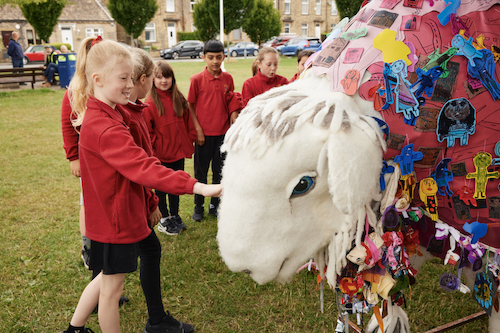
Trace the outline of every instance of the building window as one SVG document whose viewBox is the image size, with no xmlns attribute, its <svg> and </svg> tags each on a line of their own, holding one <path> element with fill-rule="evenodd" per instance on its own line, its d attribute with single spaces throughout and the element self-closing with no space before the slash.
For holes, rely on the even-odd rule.
<svg viewBox="0 0 500 333">
<path fill-rule="evenodd" d="M 331 1 L 331 15 L 333 16 L 338 15 L 338 11 L 336 6 L 336 2 L 335 1 Z"/>
<path fill-rule="evenodd" d="M 102 36 L 103 34 L 103 29 L 101 28 L 86 28 L 86 37 L 91 37 Z"/>
<path fill-rule="evenodd" d="M 145 29 L 145 41 L 148 42 L 154 42 L 156 41 L 155 24 L 156 23 L 147 23 Z"/>
<path fill-rule="evenodd" d="M 196 3 L 196 0 L 190 0 L 190 8 L 191 12 L 193 12 L 193 8 L 195 3 Z"/>
<path fill-rule="evenodd" d="M 303 23 L 302 26 L 302 37 L 308 37 L 308 25 L 307 23 Z"/>
<path fill-rule="evenodd" d="M 309 4 L 309 0 L 302 0 L 302 15 L 308 15 Z"/>
<path fill-rule="evenodd" d="M 27 37 L 28 45 L 42 44 L 41 43 L 41 41 L 36 34 L 37 33 L 33 30 L 29 29 L 25 32 L 27 32 Z"/>
<path fill-rule="evenodd" d="M 291 14 L 291 0 L 285 0 L 285 10 L 284 14 Z"/>
<path fill-rule="evenodd" d="M 316 0 L 316 4 L 315 11 L 316 15 L 321 15 L 321 0 Z"/>
<path fill-rule="evenodd" d="M 166 0 L 166 12 L 175 12 L 175 0 Z"/>
<path fill-rule="evenodd" d="M 284 26 L 284 32 L 286 33 L 290 33 L 290 23 L 285 23 Z"/>
</svg>

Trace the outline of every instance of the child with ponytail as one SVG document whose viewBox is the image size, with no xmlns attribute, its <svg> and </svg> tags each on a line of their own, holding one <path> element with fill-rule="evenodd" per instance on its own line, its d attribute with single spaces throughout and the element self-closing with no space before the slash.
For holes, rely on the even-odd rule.
<svg viewBox="0 0 500 333">
<path fill-rule="evenodd" d="M 186 99 L 177 87 L 174 73 L 172 67 L 165 61 L 158 61 L 153 80 L 153 86 L 146 101 L 149 106 L 145 108 L 144 114 L 150 135 L 155 157 L 160 160 L 162 165 L 173 170 L 184 170 L 184 164 L 185 158 L 191 158 L 194 152 L 193 144 L 197 137 L 196 129 L 190 115 Z M 167 194 L 159 190 L 155 190 L 159 200 L 159 206 L 162 216 L 161 222 L 158 226 L 158 231 L 171 235 L 179 234 L 186 226 L 179 215 L 179 196 L 172 194 L 168 194 L 169 209 L 166 200 Z"/>
<path fill-rule="evenodd" d="M 102 272 L 89 283 L 83 292 L 69 326 L 65 332 L 89 332 L 84 326 L 97 303 L 99 303 L 98 319 L 103 333 L 120 332 L 120 324 L 118 304 L 123 288 L 125 274 L 137 270 L 137 259 L 140 252 L 139 243 L 151 235 L 150 223 L 146 215 L 149 208 L 146 204 L 148 188 L 158 188 L 165 192 L 178 194 L 193 193 L 211 196 L 219 196 L 222 189 L 220 185 L 211 185 L 201 184 L 184 172 L 167 169 L 161 166 L 159 160 L 147 154 L 143 147 L 138 146 L 130 131 L 131 117 L 128 111 L 116 105 L 127 105 L 134 86 L 132 82 L 133 62 L 129 51 L 116 42 L 91 37 L 83 41 L 78 54 L 77 67 L 72 83 L 71 105 L 77 116 L 74 125 L 81 125 L 79 147 L 79 153 L 85 211 L 86 236 L 91 240 L 91 250 L 90 263 L 92 269 L 98 269 Z M 192 327 L 183 327 L 181 322 L 175 331 L 192 331 Z M 165 332 L 174 332 L 165 328 Z"/>
<path fill-rule="evenodd" d="M 245 106 L 250 99 L 271 89 L 272 88 L 288 84 L 288 80 L 284 77 L 276 74 L 279 62 L 279 55 L 277 50 L 271 47 L 263 47 L 259 52 L 252 65 L 252 72 L 253 76 L 244 82 L 242 90 L 243 101 Z"/>
</svg>

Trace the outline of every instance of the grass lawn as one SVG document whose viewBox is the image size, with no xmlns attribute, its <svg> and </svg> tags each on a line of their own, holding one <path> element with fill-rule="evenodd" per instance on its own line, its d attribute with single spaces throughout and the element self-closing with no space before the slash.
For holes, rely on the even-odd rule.
<svg viewBox="0 0 500 333">
<path fill-rule="evenodd" d="M 83 267 L 80 257 L 81 242 L 79 233 L 78 218 L 80 184 L 71 173 L 63 150 L 60 124 L 60 107 L 64 90 L 39 89 L 0 93 L 0 332 L 58 332 L 66 328 L 82 291 L 90 279 L 91 273 Z M 325 314 L 320 313 L 319 293 L 315 291 L 315 278 L 305 272 L 301 273 L 288 285 L 272 283 L 260 286 L 244 274 L 230 272 L 219 257 L 216 240 L 217 224 L 214 218 L 208 217 L 198 224 L 190 220 L 193 206 L 192 196 L 182 196 L 181 201 L 181 215 L 188 227 L 187 232 L 175 237 L 158 234 L 162 245 L 161 277 L 164 305 L 180 320 L 194 324 L 198 332 L 334 332 L 336 325 L 336 309 L 334 293 L 325 289 Z M 417 277 L 417 282 L 407 299 L 409 317 L 413 332 L 421 332 L 481 310 L 469 295 L 443 292 L 438 285 L 438 277 L 447 270 L 437 259 L 426 264 Z M 139 273 L 135 272 L 126 276 L 124 294 L 131 299 L 121 310 L 122 332 L 142 332 L 147 319 L 146 307 L 139 280 Z M 187 94 L 190 75 L 202 70 L 205 64 L 201 62 L 172 63 L 181 90 Z M 234 77 L 236 90 L 240 92 L 244 80 L 250 77 L 251 59 L 238 59 L 225 67 Z M 281 60 L 279 74 L 289 78 L 296 72 L 296 58 Z M 485 320 L 457 329 L 451 332 L 478 332 L 486 330 L 487 325 Z M 87 326 L 100 333 L 96 315 L 92 315 Z M 192 175 L 192 160 L 188 160 L 187 169 Z"/>
</svg>

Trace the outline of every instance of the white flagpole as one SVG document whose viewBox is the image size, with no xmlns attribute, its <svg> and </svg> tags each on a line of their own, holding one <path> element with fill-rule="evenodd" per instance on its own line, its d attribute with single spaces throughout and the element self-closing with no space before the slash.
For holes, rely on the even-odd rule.
<svg viewBox="0 0 500 333">
<path fill-rule="evenodd" d="M 224 18 L 223 11 L 223 0 L 219 0 L 220 2 L 220 31 L 219 35 L 221 43 L 224 45 L 224 21 L 223 16 Z M 225 71 L 224 64 L 224 62 L 222 62 L 221 66 L 221 70 L 224 71 Z M 229 47 L 228 50 L 229 52 Z"/>
</svg>

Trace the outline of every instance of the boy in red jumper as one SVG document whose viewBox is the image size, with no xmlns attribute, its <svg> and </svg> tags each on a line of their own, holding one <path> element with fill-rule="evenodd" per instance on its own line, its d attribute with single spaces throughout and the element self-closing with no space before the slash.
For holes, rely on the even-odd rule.
<svg viewBox="0 0 500 333">
<path fill-rule="evenodd" d="M 220 184 L 223 160 L 220 149 L 224 136 L 230 125 L 236 120 L 241 107 L 230 108 L 228 102 L 234 94 L 234 85 L 232 76 L 228 73 L 221 71 L 221 65 L 225 57 L 223 44 L 216 40 L 210 40 L 205 43 L 202 57 L 207 65 L 203 71 L 192 76 L 188 97 L 189 109 L 197 134 L 194 157 L 194 166 L 195 178 L 201 183 L 207 183 L 207 175 L 210 163 L 212 161 L 213 184 Z M 204 197 L 200 195 L 195 195 L 195 208 L 192 219 L 199 222 L 203 217 L 204 211 Z M 212 197 L 209 209 L 209 214 L 216 216 L 219 202 L 219 198 Z"/>
</svg>

